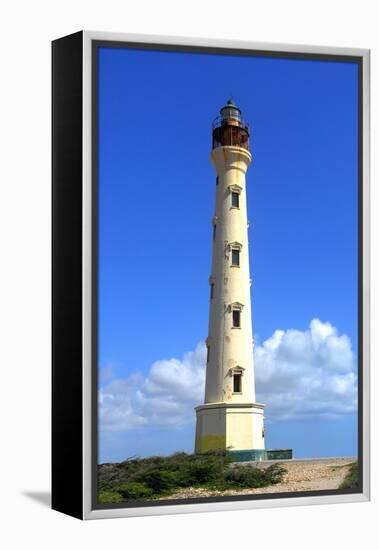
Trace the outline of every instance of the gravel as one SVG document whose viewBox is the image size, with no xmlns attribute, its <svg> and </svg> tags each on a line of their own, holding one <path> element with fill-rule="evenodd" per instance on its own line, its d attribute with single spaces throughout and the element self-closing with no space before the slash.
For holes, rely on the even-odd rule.
<svg viewBox="0 0 379 550">
<path fill-rule="evenodd" d="M 185 499 L 215 496 L 231 496 L 240 495 L 294 492 L 329 490 L 337 489 L 347 473 L 349 465 L 357 460 L 353 457 L 346 458 L 307 459 L 284 461 L 275 461 L 283 466 L 286 471 L 282 482 L 278 484 L 269 486 L 262 488 L 219 491 L 211 490 L 203 488 L 186 488 L 179 490 L 174 494 L 167 497 L 162 497 L 162 500 L 169 499 Z M 258 463 L 252 463 L 260 468 L 265 468 L 272 464 L 274 461 L 265 461 Z M 237 463 L 234 467 L 238 467 Z"/>
</svg>

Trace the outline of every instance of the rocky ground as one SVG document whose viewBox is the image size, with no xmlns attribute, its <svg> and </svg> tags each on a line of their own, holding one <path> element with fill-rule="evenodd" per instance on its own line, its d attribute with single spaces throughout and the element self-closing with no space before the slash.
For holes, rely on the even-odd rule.
<svg viewBox="0 0 379 550">
<path fill-rule="evenodd" d="M 282 482 L 278 484 L 256 489 L 246 489 L 221 491 L 217 491 L 201 488 L 187 488 L 179 490 L 174 494 L 167 497 L 162 497 L 162 499 L 184 499 L 215 496 L 222 496 L 275 493 L 296 492 L 326 490 L 337 489 L 347 474 L 349 465 L 356 461 L 356 458 L 348 458 L 307 459 L 303 460 L 278 461 L 286 470 L 284 477 Z M 267 467 L 275 461 L 264 461 L 258 464 L 258 467 L 263 468 Z"/>
</svg>

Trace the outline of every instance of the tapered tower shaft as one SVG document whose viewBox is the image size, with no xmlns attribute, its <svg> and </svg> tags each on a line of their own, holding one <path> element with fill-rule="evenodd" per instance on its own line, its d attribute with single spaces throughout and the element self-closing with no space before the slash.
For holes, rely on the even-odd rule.
<svg viewBox="0 0 379 550">
<path fill-rule="evenodd" d="M 246 201 L 246 172 L 251 161 L 250 151 L 234 146 L 214 148 L 210 157 L 217 173 L 215 216 L 213 220 L 213 243 L 210 310 L 208 336 L 208 361 L 206 373 L 205 403 L 225 401 L 239 402 L 255 400 L 253 361 L 252 327 L 251 320 L 247 206 Z"/>
<path fill-rule="evenodd" d="M 250 285 L 246 180 L 246 174 L 252 158 L 249 148 L 249 128 L 242 120 L 240 110 L 230 101 L 220 112 L 221 116 L 213 124 L 211 161 L 216 171 L 216 190 L 215 211 L 213 219 L 213 236 L 212 265 L 210 279 L 210 297 L 205 396 L 205 404 L 196 408 L 197 416 L 196 450 L 200 452 L 216 448 L 228 448 L 238 450 L 264 449 L 263 416 L 263 405 L 255 404 L 255 392 Z"/>
</svg>

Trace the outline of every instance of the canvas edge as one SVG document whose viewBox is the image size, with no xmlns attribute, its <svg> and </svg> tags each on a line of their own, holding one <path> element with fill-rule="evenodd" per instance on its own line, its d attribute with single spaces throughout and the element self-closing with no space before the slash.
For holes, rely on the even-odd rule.
<svg viewBox="0 0 379 550">
<path fill-rule="evenodd" d="M 83 519 L 97 519 L 131 517 L 216 511 L 227 511 L 290 506 L 362 502 L 370 500 L 370 443 L 369 439 L 370 419 L 370 234 L 370 49 L 246 41 L 152 35 L 95 31 L 83 31 L 83 232 L 82 236 L 83 252 L 83 325 L 82 329 L 83 347 Z M 119 41 L 157 44 L 212 47 L 298 53 L 355 56 L 362 58 L 363 118 L 363 201 L 362 205 L 363 225 L 363 336 L 363 434 L 363 492 L 354 494 L 297 497 L 244 501 L 232 501 L 129 508 L 120 508 L 92 510 L 92 452 L 91 369 L 92 345 L 91 341 L 92 245 L 92 171 L 91 167 L 92 115 L 91 94 L 92 68 L 91 47 L 93 40 L 102 41 Z"/>
<path fill-rule="evenodd" d="M 363 237 L 362 249 L 363 261 L 362 292 L 362 316 L 363 328 L 362 351 L 362 377 L 363 405 L 362 410 L 363 468 L 363 493 L 368 501 L 370 498 L 370 469 L 371 465 L 370 456 L 370 409 L 371 405 L 370 386 L 370 337 L 371 333 L 370 296 L 370 275 L 371 271 L 370 254 L 371 237 L 370 232 L 370 212 L 371 208 L 370 197 L 370 86 L 370 50 L 365 50 L 362 54 L 362 100 L 363 104 L 362 121 L 363 130 L 362 135 L 362 166 L 363 170 L 362 193 L 362 211 L 363 221 L 362 225 Z"/>
</svg>

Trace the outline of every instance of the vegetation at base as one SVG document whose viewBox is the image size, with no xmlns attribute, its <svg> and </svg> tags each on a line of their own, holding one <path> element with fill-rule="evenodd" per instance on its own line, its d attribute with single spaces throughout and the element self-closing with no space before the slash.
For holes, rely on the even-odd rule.
<svg viewBox="0 0 379 550">
<path fill-rule="evenodd" d="M 243 488 L 259 488 L 278 483 L 283 479 L 284 468 L 278 464 L 274 464 L 262 470 L 250 465 L 240 466 L 230 469 L 225 473 L 224 478 L 208 485 L 218 490 L 223 490 Z"/>
<path fill-rule="evenodd" d="M 98 501 L 99 499 L 99 503 L 104 504 L 108 504 L 121 502 L 124 500 L 123 499 L 122 495 L 117 492 L 113 491 L 100 491 Z"/>
<path fill-rule="evenodd" d="M 358 463 L 356 462 L 349 465 L 349 469 L 347 474 L 345 478 L 341 484 L 340 483 L 339 489 L 358 489 L 359 487 L 359 478 Z"/>
<path fill-rule="evenodd" d="M 274 464 L 267 468 L 262 469 L 252 465 L 231 465 L 233 460 L 230 454 L 225 451 L 210 451 L 202 454 L 177 453 L 167 457 L 131 458 L 120 463 L 113 463 L 103 464 L 98 467 L 98 478 L 99 502 L 103 504 L 122 502 L 134 500 L 149 500 L 171 495 L 180 488 L 191 487 L 201 487 L 223 491 L 229 489 L 258 488 L 278 483 L 283 479 L 284 468 L 279 464 Z"/>
</svg>

